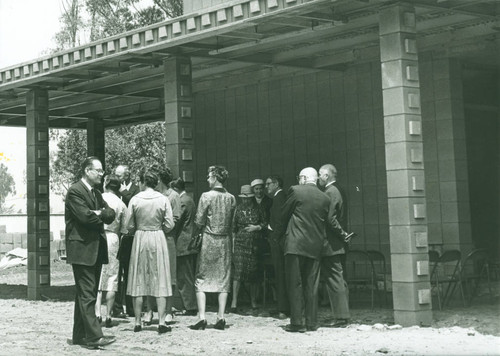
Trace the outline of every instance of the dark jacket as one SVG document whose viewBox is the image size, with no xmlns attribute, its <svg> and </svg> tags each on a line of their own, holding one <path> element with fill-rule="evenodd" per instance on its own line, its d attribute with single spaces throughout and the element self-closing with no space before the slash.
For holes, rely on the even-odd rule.
<svg viewBox="0 0 500 356">
<path fill-rule="evenodd" d="M 336 183 L 333 183 L 326 188 L 325 193 L 330 200 L 329 217 L 330 226 L 327 229 L 327 243 L 323 252 L 323 256 L 330 256 L 345 253 L 344 244 L 342 233 L 347 231 L 347 219 L 345 195 Z"/>
<path fill-rule="evenodd" d="M 282 244 L 283 235 L 278 235 L 284 231 L 282 217 L 282 210 L 286 199 L 285 192 L 281 189 L 272 199 L 272 203 L 270 211 L 269 224 L 272 230 L 269 233 L 269 240 L 275 243 L 281 242 Z"/>
<path fill-rule="evenodd" d="M 197 251 L 189 249 L 188 246 L 192 238 L 194 226 L 194 220 L 196 213 L 196 206 L 192 198 L 186 193 L 180 195 L 180 201 L 181 213 L 180 218 L 176 227 L 176 250 L 177 256 L 183 256 L 197 253 Z"/>
<path fill-rule="evenodd" d="M 139 186 L 133 183 L 132 182 L 130 189 L 128 190 L 124 190 L 120 191 L 120 195 L 122 200 L 125 204 L 127 207 L 132 197 L 138 193 L 139 193 L 140 189 Z"/>
<path fill-rule="evenodd" d="M 284 254 L 293 254 L 300 255 L 315 259 L 319 259 L 325 245 L 326 233 L 326 226 L 328 223 L 328 217 L 330 201 L 326 195 L 314 184 L 307 184 L 303 185 L 297 185 L 290 188 L 286 201 L 283 208 L 282 217 L 283 223 L 286 228 L 285 239 Z"/>
<path fill-rule="evenodd" d="M 107 244 L 105 239 L 104 224 L 102 221 L 92 210 L 99 210 L 104 207 L 108 208 L 108 204 L 104 201 L 100 192 L 95 188 L 95 198 L 82 181 L 78 181 L 70 187 L 67 193 L 65 203 L 65 224 L 66 222 L 65 234 L 67 257 L 67 263 L 91 266 L 95 265 L 99 256 L 100 263 L 108 263 L 108 257 Z"/>
</svg>

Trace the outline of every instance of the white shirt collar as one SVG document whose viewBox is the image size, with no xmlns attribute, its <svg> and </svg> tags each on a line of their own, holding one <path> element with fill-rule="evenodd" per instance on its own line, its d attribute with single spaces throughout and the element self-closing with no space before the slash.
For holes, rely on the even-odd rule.
<svg viewBox="0 0 500 356">
<path fill-rule="evenodd" d="M 281 191 L 283 190 L 280 188 L 275 192 L 273 197 L 277 197 L 275 196 Z"/>
<path fill-rule="evenodd" d="M 337 181 L 334 181 L 330 182 L 325 185 L 325 189 L 336 182 Z"/>
<path fill-rule="evenodd" d="M 132 179 L 126 187 L 126 190 L 130 190 L 130 189 L 132 185 Z"/>
<path fill-rule="evenodd" d="M 83 183 L 87 188 L 90 192 L 91 192 L 93 188 L 91 187 L 87 181 L 83 178 L 81 180 Z"/>
<path fill-rule="evenodd" d="M 183 191 L 178 195 L 181 197 L 187 192 Z"/>
</svg>

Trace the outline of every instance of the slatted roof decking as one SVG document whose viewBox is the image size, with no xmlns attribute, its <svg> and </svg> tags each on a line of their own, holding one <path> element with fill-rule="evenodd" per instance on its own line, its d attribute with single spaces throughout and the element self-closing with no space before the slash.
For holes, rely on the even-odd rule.
<svg viewBox="0 0 500 356">
<path fill-rule="evenodd" d="M 192 57 L 193 91 L 200 91 L 233 86 L 306 71 L 333 70 L 344 70 L 348 64 L 379 59 L 378 10 L 390 1 L 318 0 L 241 0 L 226 3 L 203 12 L 191 14 L 0 70 L 0 125 L 25 126 L 25 92 L 31 88 L 42 87 L 49 89 L 49 115 L 51 127 L 85 127 L 86 118 L 101 119 L 109 127 L 163 119 L 163 60 L 173 55 L 186 55 Z M 421 0 L 412 2 L 417 6 L 418 51 L 434 50 L 444 55 L 461 56 L 482 65 L 498 65 L 500 20 L 498 1 L 448 1 Z"/>
</svg>

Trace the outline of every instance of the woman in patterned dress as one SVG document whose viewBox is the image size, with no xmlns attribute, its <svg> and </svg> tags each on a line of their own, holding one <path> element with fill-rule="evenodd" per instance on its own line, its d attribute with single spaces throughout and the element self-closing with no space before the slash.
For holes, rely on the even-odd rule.
<svg viewBox="0 0 500 356">
<path fill-rule="evenodd" d="M 257 274 L 258 270 L 257 261 L 257 240 L 260 236 L 260 232 L 265 228 L 266 224 L 262 209 L 257 205 L 250 185 L 243 185 L 240 192 L 241 204 L 238 205 L 235 211 L 233 222 L 234 245 L 233 260 L 234 271 L 233 276 L 233 291 L 231 307 L 232 312 L 236 312 L 239 289 L 242 282 L 250 282 L 250 293 L 252 310 L 257 308 L 256 300 L 257 288 Z"/>
<path fill-rule="evenodd" d="M 131 199 L 128 208 L 127 226 L 130 234 L 135 231 L 129 270 L 129 278 L 127 286 L 127 294 L 132 296 L 134 300 L 135 326 L 134 332 L 142 331 L 141 318 L 143 296 L 151 296 L 156 298 L 159 318 L 158 332 L 163 333 L 171 331 L 171 327 L 165 325 L 166 309 L 166 298 L 172 295 L 171 277 L 168 248 L 164 231 L 168 232 L 174 228 L 174 224 L 171 206 L 167 197 L 153 189 L 158 185 L 158 177 L 153 171 L 143 171 L 140 175 L 140 185 L 141 191 Z"/>
<path fill-rule="evenodd" d="M 219 308 L 215 328 L 223 331 L 225 327 L 224 313 L 230 286 L 231 254 L 232 249 L 231 236 L 231 224 L 236 204 L 235 197 L 226 191 L 223 185 L 228 176 L 228 172 L 223 166 L 210 166 L 208 171 L 207 181 L 211 190 L 202 194 L 200 198 L 195 219 L 197 231 L 201 231 L 202 235 L 201 249 L 198 258 L 195 286 L 197 298 L 199 321 L 189 328 L 199 330 L 204 330 L 207 324 L 205 314 L 206 292 L 213 292 L 218 293 Z"/>
</svg>

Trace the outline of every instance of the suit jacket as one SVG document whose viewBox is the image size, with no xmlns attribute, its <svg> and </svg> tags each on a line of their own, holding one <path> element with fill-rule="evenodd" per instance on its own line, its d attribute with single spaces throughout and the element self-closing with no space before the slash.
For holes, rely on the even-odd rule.
<svg viewBox="0 0 500 356">
<path fill-rule="evenodd" d="M 100 263 L 108 263 L 108 257 L 107 244 L 105 238 L 104 224 L 101 220 L 92 210 L 99 210 L 104 207 L 108 207 L 101 194 L 97 189 L 94 189 L 95 197 L 82 181 L 78 181 L 70 187 L 67 193 L 65 201 L 65 224 L 66 222 L 65 234 L 67 257 L 67 263 L 91 266 L 95 265 L 98 259 Z"/>
<path fill-rule="evenodd" d="M 130 189 L 128 190 L 124 190 L 120 191 L 120 193 L 122 200 L 125 204 L 127 207 L 129 203 L 131 198 L 138 193 L 139 193 L 140 189 L 139 186 L 133 183 L 132 182 Z"/>
<path fill-rule="evenodd" d="M 176 234 L 177 238 L 176 245 L 177 256 L 183 256 L 197 253 L 197 251 L 188 249 L 188 246 L 192 238 L 194 226 L 194 220 L 196 213 L 196 206 L 192 198 L 186 193 L 185 193 L 180 196 L 181 211 L 181 215 L 178 223 L 176 226 Z"/>
<path fill-rule="evenodd" d="M 269 239 L 276 243 L 281 242 L 283 235 L 279 235 L 281 230 L 283 231 L 282 211 L 286 198 L 285 194 L 283 190 L 281 190 L 273 197 L 270 211 L 269 224 L 270 228 L 273 230 L 269 232 Z"/>
<path fill-rule="evenodd" d="M 284 254 L 293 254 L 300 255 L 315 259 L 320 259 L 322 250 L 324 248 L 326 236 L 326 226 L 328 222 L 329 207 L 330 203 L 328 197 L 314 184 L 291 186 L 286 202 L 283 207 L 282 218 L 284 226 L 287 226 L 285 236 Z"/>
<path fill-rule="evenodd" d="M 344 194 L 335 182 L 326 188 L 325 193 L 330 200 L 329 217 L 330 226 L 327 229 L 327 243 L 323 252 L 323 256 L 330 256 L 345 253 L 344 244 L 342 233 L 347 230 L 347 216 L 345 206 Z"/>
</svg>

